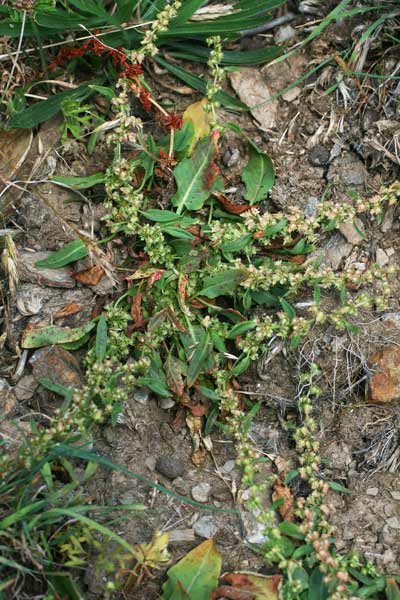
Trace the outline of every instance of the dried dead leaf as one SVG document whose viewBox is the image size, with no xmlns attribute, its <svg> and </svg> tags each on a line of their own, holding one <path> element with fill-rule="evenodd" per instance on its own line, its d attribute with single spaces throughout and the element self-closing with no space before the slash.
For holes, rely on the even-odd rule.
<svg viewBox="0 0 400 600">
<path fill-rule="evenodd" d="M 193 452 L 191 456 L 191 460 L 194 465 L 198 467 L 202 465 L 206 457 L 206 450 L 203 448 L 199 448 Z"/>
<path fill-rule="evenodd" d="M 54 319 L 57 319 L 66 317 L 75 314 L 79 312 L 83 309 L 83 306 L 79 304 L 73 302 L 66 305 L 56 312 L 53 316 Z"/>
<path fill-rule="evenodd" d="M 104 275 L 105 273 L 104 269 L 99 265 L 95 265 L 87 269 L 72 274 L 72 277 L 81 284 L 86 285 L 92 286 L 97 285 Z"/>
<path fill-rule="evenodd" d="M 272 494 L 272 501 L 274 502 L 277 500 L 282 499 L 283 503 L 277 508 L 281 516 L 284 521 L 295 522 L 294 508 L 293 510 L 294 498 L 291 489 L 283 483 L 283 479 L 282 474 L 275 482 L 274 486 L 274 490 Z"/>
<path fill-rule="evenodd" d="M 223 193 L 219 192 L 213 192 L 212 196 L 216 197 L 223 206 L 227 212 L 238 215 L 247 211 L 252 207 L 248 204 L 236 204 L 231 202 Z"/>
<path fill-rule="evenodd" d="M 208 135 L 210 130 L 210 113 L 205 110 L 205 105 L 206 107 L 208 101 L 207 98 L 204 98 L 190 105 L 185 111 L 183 115 L 183 122 L 191 122 L 193 126 L 194 130 L 194 141 L 192 145 L 199 139 Z"/>
</svg>

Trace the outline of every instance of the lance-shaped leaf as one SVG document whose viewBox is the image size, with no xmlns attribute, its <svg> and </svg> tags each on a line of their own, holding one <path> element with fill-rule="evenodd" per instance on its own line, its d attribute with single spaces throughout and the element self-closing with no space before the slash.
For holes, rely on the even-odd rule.
<svg viewBox="0 0 400 600">
<path fill-rule="evenodd" d="M 198 295 L 213 299 L 221 295 L 228 295 L 235 291 L 238 286 L 246 277 L 246 273 L 242 270 L 236 269 L 232 269 L 218 274 L 209 276 L 204 279 L 204 286 Z"/>
<path fill-rule="evenodd" d="M 74 342 L 84 337 L 86 333 L 85 329 L 79 328 L 60 327 L 52 324 L 51 326 L 28 328 L 23 332 L 21 344 L 23 348 L 28 349 L 38 348 L 49 345 Z"/>
<path fill-rule="evenodd" d="M 193 156 L 182 160 L 174 170 L 174 175 L 177 185 L 177 191 L 171 201 L 176 208 L 179 215 L 185 207 L 190 210 L 199 210 L 210 195 L 210 190 L 207 186 L 206 177 L 206 172 L 214 154 L 214 145 L 208 137 L 199 142 L 194 151 Z"/>
<path fill-rule="evenodd" d="M 47 258 L 36 262 L 36 266 L 41 268 L 56 269 L 60 268 L 70 263 L 81 259 L 87 256 L 88 252 L 85 243 L 80 239 L 76 239 L 66 245 L 53 253 Z"/>
<path fill-rule="evenodd" d="M 250 158 L 242 174 L 242 179 L 246 187 L 245 199 L 252 204 L 259 202 L 264 199 L 274 184 L 275 176 L 273 164 L 268 155 L 260 151 L 253 142 L 249 141 L 250 154 Z"/>
<path fill-rule="evenodd" d="M 191 600 L 209 600 L 212 592 L 217 586 L 221 568 L 221 558 L 213 540 L 209 539 L 204 542 L 195 548 L 190 552 L 180 561 L 167 571 L 168 579 L 163 586 L 163 600 L 174 600 L 179 597 L 183 599 L 187 597 Z M 179 595 L 176 594 L 179 589 Z"/>
</svg>

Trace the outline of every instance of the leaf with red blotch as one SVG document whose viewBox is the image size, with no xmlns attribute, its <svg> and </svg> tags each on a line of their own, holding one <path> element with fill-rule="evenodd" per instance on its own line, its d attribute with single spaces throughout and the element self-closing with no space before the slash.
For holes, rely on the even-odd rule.
<svg viewBox="0 0 400 600">
<path fill-rule="evenodd" d="M 223 193 L 216 191 L 213 194 L 223 206 L 228 213 L 239 215 L 247 211 L 251 208 L 250 204 L 235 204 L 230 201 Z"/>
<path fill-rule="evenodd" d="M 104 269 L 100 265 L 95 265 L 87 269 L 72 274 L 72 277 L 81 284 L 88 285 L 92 286 L 97 285 L 104 275 L 105 273 Z"/>
<path fill-rule="evenodd" d="M 220 598 L 226 598 L 232 600 L 278 600 L 279 587 L 282 577 L 281 575 L 266 576 L 256 573 L 246 572 L 238 572 L 226 573 L 221 578 L 221 580 L 231 585 L 223 585 L 216 589 L 210 596 L 210 600 L 216 600 Z"/>
<path fill-rule="evenodd" d="M 165 370 L 168 388 L 180 398 L 183 396 L 184 390 L 184 384 L 182 374 L 182 368 L 179 360 L 170 354 L 166 357 L 165 366 Z"/>
</svg>

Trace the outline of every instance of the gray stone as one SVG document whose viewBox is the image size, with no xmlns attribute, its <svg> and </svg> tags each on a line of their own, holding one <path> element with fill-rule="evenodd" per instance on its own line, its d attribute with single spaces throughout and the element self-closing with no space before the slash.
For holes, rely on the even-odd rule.
<svg viewBox="0 0 400 600">
<path fill-rule="evenodd" d="M 376 252 L 376 263 L 380 266 L 384 266 L 388 264 L 389 262 L 389 257 L 386 252 L 382 249 L 377 247 Z"/>
<path fill-rule="evenodd" d="M 136 389 L 133 396 L 135 401 L 143 405 L 147 404 L 149 397 L 149 392 L 148 388 L 142 387 Z"/>
<path fill-rule="evenodd" d="M 236 465 L 236 464 L 235 460 L 227 460 L 222 467 L 222 471 L 227 474 L 230 474 L 234 469 Z"/>
<path fill-rule="evenodd" d="M 396 500 L 400 501 L 400 491 L 390 491 L 391 496 Z"/>
<path fill-rule="evenodd" d="M 165 398 L 164 397 L 159 399 L 159 407 L 165 410 L 172 408 L 175 404 L 175 401 L 171 397 Z"/>
<path fill-rule="evenodd" d="M 400 529 L 400 518 L 395 516 L 393 517 L 391 517 L 386 521 L 390 528 L 395 529 Z"/>
<path fill-rule="evenodd" d="M 211 487 L 209 483 L 205 482 L 201 482 L 193 487 L 191 491 L 192 498 L 196 501 L 202 503 L 206 503 L 208 500 L 211 489 Z"/>
<path fill-rule="evenodd" d="M 307 217 L 311 217 L 315 215 L 317 212 L 318 207 L 320 203 L 320 199 L 318 197 L 314 196 L 310 196 L 307 201 L 305 208 L 305 213 Z"/>
<path fill-rule="evenodd" d="M 293 102 L 299 96 L 301 92 L 301 88 L 297 86 L 295 86 L 282 95 L 282 98 L 287 102 Z M 321 165 L 316 165 L 319 166 Z"/>
<path fill-rule="evenodd" d="M 36 266 L 36 262 L 46 259 L 53 253 L 49 252 L 29 252 L 19 250 L 17 256 L 17 268 L 19 279 L 22 281 L 53 287 L 68 288 L 73 288 L 75 285 L 75 280 L 71 277 L 72 271 L 71 267 L 67 266 L 56 269 L 40 268 Z"/>
<path fill-rule="evenodd" d="M 279 27 L 274 37 L 274 39 L 275 43 L 279 45 L 284 43 L 296 36 L 296 30 L 290 25 L 286 25 Z"/>
<path fill-rule="evenodd" d="M 167 478 L 172 480 L 182 476 L 185 470 L 184 464 L 180 458 L 176 456 L 163 456 L 156 461 L 155 468 L 158 472 Z"/>
<path fill-rule="evenodd" d="M 327 175 L 327 180 L 332 182 L 335 184 L 341 184 L 347 187 L 356 186 L 362 186 L 365 184 L 367 173 L 364 163 L 354 154 L 349 152 L 345 152 L 332 162 L 331 161 Z"/>
<path fill-rule="evenodd" d="M 26 375 L 20 379 L 17 385 L 15 386 L 14 391 L 17 400 L 22 401 L 31 399 L 34 395 L 38 385 L 33 375 Z"/>
<path fill-rule="evenodd" d="M 239 162 L 240 158 L 240 153 L 239 149 L 235 148 L 228 148 L 225 152 L 222 159 L 223 164 L 227 167 L 230 168 L 234 166 Z"/>
<path fill-rule="evenodd" d="M 203 538 L 210 538 L 214 536 L 218 529 L 218 526 L 213 516 L 208 515 L 204 515 L 197 520 L 193 525 L 193 529 L 196 535 Z"/>
<path fill-rule="evenodd" d="M 346 239 L 350 243 L 353 245 L 357 245 L 364 241 L 365 237 L 365 231 L 364 226 L 362 222 L 359 218 L 354 219 L 354 224 L 350 222 L 342 224 L 339 229 L 342 234 Z"/>
<path fill-rule="evenodd" d="M 184 496 L 188 495 L 190 491 L 190 482 L 180 477 L 175 478 L 172 483 L 175 490 L 180 494 Z"/>
<path fill-rule="evenodd" d="M 324 146 L 322 144 L 318 144 L 312 148 L 309 154 L 309 162 L 314 166 L 322 166 L 326 165 L 329 161 L 330 157 L 330 153 L 328 149 Z"/>
<path fill-rule="evenodd" d="M 346 242 L 341 235 L 334 235 L 325 246 L 325 252 L 326 262 L 335 270 L 339 269 L 343 260 L 349 256 L 352 250 L 352 245 Z"/>
<path fill-rule="evenodd" d="M 377 487 L 371 487 L 366 490 L 366 494 L 372 496 L 376 496 L 378 494 L 379 490 Z"/>
</svg>

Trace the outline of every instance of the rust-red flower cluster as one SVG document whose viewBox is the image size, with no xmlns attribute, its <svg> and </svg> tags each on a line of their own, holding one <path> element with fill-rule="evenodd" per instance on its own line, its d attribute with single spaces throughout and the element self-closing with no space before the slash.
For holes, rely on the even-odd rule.
<svg viewBox="0 0 400 600">
<path fill-rule="evenodd" d="M 107 56 L 111 58 L 114 66 L 119 69 L 118 76 L 121 78 L 128 79 L 132 82 L 131 89 L 134 94 L 138 99 L 142 106 L 147 112 L 151 111 L 153 107 L 157 107 L 157 103 L 152 102 L 152 95 L 143 85 L 138 76 L 143 73 L 143 67 L 139 64 L 134 64 L 130 63 L 127 55 L 122 48 L 112 48 L 105 45 L 97 37 L 91 37 L 81 47 L 62 48 L 57 56 L 49 66 L 49 70 L 53 70 L 65 61 L 84 56 L 88 53 L 91 52 L 97 56 Z M 183 123 L 182 116 L 172 110 L 167 114 L 161 113 L 158 115 L 162 125 L 168 129 L 181 129 Z M 99 33 L 95 30 L 94 34 Z"/>
</svg>

